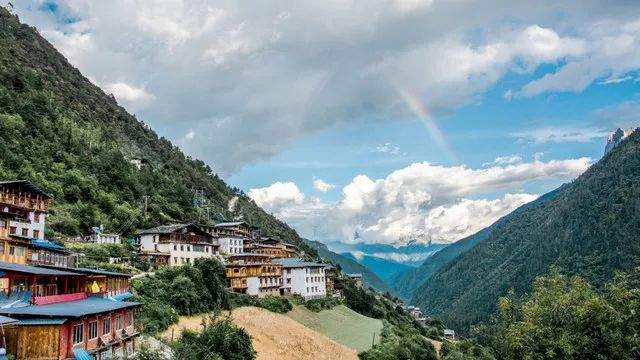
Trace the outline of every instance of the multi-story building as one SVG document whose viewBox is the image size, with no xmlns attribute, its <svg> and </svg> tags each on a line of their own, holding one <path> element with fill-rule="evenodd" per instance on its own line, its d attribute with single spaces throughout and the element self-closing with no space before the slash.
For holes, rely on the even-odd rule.
<svg viewBox="0 0 640 360">
<path fill-rule="evenodd" d="M 45 213 L 51 200 L 49 196 L 36 186 L 26 181 L 2 181 L 0 185 L 0 261 L 24 264 L 28 261 L 28 250 L 32 240 L 44 240 Z"/>
<path fill-rule="evenodd" d="M 271 255 L 276 258 L 299 257 L 299 255 L 295 246 L 276 239 L 270 238 L 262 238 L 261 242 L 249 242 L 244 244 L 244 252 L 263 254 Z"/>
<path fill-rule="evenodd" d="M 327 295 L 326 287 L 325 264 L 305 261 L 299 258 L 283 258 L 279 259 L 275 259 L 273 263 L 282 264 L 282 282 L 281 293 L 284 295 L 291 295 L 296 294 L 301 296 L 305 299 L 310 299 L 323 297 Z"/>
<path fill-rule="evenodd" d="M 220 253 L 218 244 L 210 234 L 204 231 L 194 224 L 173 224 L 160 226 L 150 229 L 144 230 L 138 233 L 138 237 L 140 256 L 148 258 L 152 264 L 176 266 L 193 263 L 198 258 L 216 258 Z"/>
<path fill-rule="evenodd" d="M 272 262 L 272 258 L 270 255 L 254 254 L 237 254 L 229 256 L 226 266 L 226 275 L 229 280 L 229 285 L 232 291 L 244 294 L 261 297 L 268 296 L 276 296 L 280 295 L 280 288 L 282 284 L 282 265 Z"/>
<path fill-rule="evenodd" d="M 352 279 L 357 287 L 363 287 L 363 275 L 360 273 L 353 273 L 349 274 L 346 274 L 348 278 Z"/>
<path fill-rule="evenodd" d="M 0 236 L 14 235 L 29 239 L 44 239 L 44 228 L 46 212 L 51 201 L 51 197 L 35 185 L 25 180 L 17 180 L 13 181 L 4 181 L 0 182 L 0 210 L 9 220 L 9 224 L 4 224 L 0 230 Z"/>
<path fill-rule="evenodd" d="M 137 351 L 139 333 L 134 321 L 135 311 L 141 304 L 121 301 L 109 295 L 107 284 L 103 287 L 97 284 L 96 275 L 104 276 L 105 284 L 111 283 L 119 286 L 118 291 L 128 291 L 128 275 L 120 274 L 87 274 L 81 269 L 63 269 L 38 267 L 20 264 L 0 263 L 2 291 L 0 295 L 0 314 L 15 320 L 13 325 L 5 330 L 6 345 L 7 353 L 19 359 L 74 359 L 74 354 L 89 353 L 98 360 L 130 356 Z"/>
<path fill-rule="evenodd" d="M 69 251 L 63 246 L 57 243 L 48 240 L 32 239 L 28 245 L 27 256 L 27 263 L 31 265 L 37 265 L 61 267 L 65 268 L 70 267 L 76 267 L 77 258 L 76 255 Z"/>
</svg>

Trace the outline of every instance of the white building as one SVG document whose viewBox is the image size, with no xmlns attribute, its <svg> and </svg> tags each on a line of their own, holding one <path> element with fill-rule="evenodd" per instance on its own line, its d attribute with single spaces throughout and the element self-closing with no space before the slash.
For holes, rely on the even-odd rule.
<svg viewBox="0 0 640 360">
<path fill-rule="evenodd" d="M 218 238 L 218 242 L 220 246 L 220 252 L 225 255 L 240 254 L 244 253 L 244 238 L 236 236 L 226 236 Z"/>
<path fill-rule="evenodd" d="M 301 296 L 305 299 L 321 298 L 326 296 L 326 276 L 325 271 L 326 265 L 321 263 L 307 262 L 299 258 L 284 258 L 280 259 L 276 259 L 272 262 L 282 264 L 282 284 L 281 288 L 283 295 L 297 294 Z"/>
<path fill-rule="evenodd" d="M 103 226 L 101 226 L 92 228 L 93 232 L 94 233 L 86 238 L 86 241 L 101 244 L 120 244 L 120 236 L 116 234 L 108 234 L 103 232 Z"/>
<path fill-rule="evenodd" d="M 156 261 L 157 264 L 176 266 L 187 264 L 191 264 L 198 258 L 218 258 L 219 252 L 219 246 L 209 234 L 192 224 L 172 224 L 141 231 L 138 235 L 140 247 L 140 254 L 161 261 Z"/>
</svg>

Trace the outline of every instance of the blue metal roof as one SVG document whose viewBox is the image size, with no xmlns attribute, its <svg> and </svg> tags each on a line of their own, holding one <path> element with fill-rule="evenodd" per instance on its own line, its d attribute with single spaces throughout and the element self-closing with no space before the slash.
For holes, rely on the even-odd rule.
<svg viewBox="0 0 640 360">
<path fill-rule="evenodd" d="M 11 315 L 40 316 L 65 317 L 82 317 L 88 315 L 97 314 L 122 309 L 136 307 L 141 305 L 141 303 L 133 302 L 126 302 L 116 301 L 109 299 L 97 297 L 90 297 L 83 300 L 71 301 L 45 305 L 34 305 L 16 308 L 14 307 L 0 308 L 0 314 Z"/>
<path fill-rule="evenodd" d="M 53 242 L 49 240 L 37 239 L 31 239 L 31 245 L 34 247 L 48 250 L 61 251 L 67 251 L 64 246 L 61 245 Z"/>
<path fill-rule="evenodd" d="M 0 325 L 6 325 L 19 322 L 19 321 L 5 316 L 0 315 Z"/>
<path fill-rule="evenodd" d="M 111 297 L 116 301 L 123 301 L 129 299 L 133 297 L 133 294 L 130 292 L 124 292 L 126 293 L 118 294 Z"/>
<path fill-rule="evenodd" d="M 63 276 L 67 276 L 71 275 L 76 276 L 79 274 L 71 272 L 40 267 L 18 264 L 4 262 L 0 262 L 0 270 L 7 271 L 21 272 L 22 273 L 40 275 Z"/>
<path fill-rule="evenodd" d="M 76 360 L 93 360 L 94 358 L 85 350 L 81 348 L 76 348 L 72 350 L 74 351 L 73 352 Z"/>
<path fill-rule="evenodd" d="M 66 322 L 68 320 L 65 318 L 35 318 L 33 319 L 24 319 L 18 320 L 18 324 L 22 326 L 27 326 L 48 325 L 60 325 Z"/>
</svg>

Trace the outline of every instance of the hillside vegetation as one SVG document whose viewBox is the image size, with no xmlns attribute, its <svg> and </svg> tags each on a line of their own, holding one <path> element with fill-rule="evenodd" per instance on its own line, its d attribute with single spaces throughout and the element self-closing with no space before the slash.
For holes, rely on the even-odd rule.
<svg viewBox="0 0 640 360">
<path fill-rule="evenodd" d="M 414 292 L 413 303 L 420 306 L 430 314 L 439 318 L 448 326 L 464 331 L 471 325 L 488 319 L 496 310 L 497 299 L 512 290 L 517 295 L 531 291 L 534 278 L 547 272 L 552 264 L 568 275 L 580 275 L 598 289 L 618 271 L 628 271 L 634 267 L 640 254 L 640 132 L 636 132 L 629 137 L 573 182 L 560 188 L 552 199 L 527 209 L 509 219 L 477 245 L 441 268 L 426 282 Z"/>
<path fill-rule="evenodd" d="M 294 230 L 261 209 L 241 191 L 229 187 L 202 161 L 189 158 L 167 139 L 160 137 L 151 129 L 119 106 L 112 95 L 108 95 L 88 80 L 31 27 L 22 24 L 4 8 L 0 8 L 0 154 L 0 179 L 29 179 L 42 187 L 56 199 L 48 217 L 48 236 L 59 234 L 73 235 L 87 232 L 93 226 L 105 224 L 107 231 L 131 234 L 135 229 L 172 221 L 207 222 L 207 209 L 194 206 L 194 190 L 202 190 L 210 215 L 221 215 L 228 218 L 241 216 L 248 222 L 262 227 L 266 234 L 283 238 L 310 251 Z M 135 158 L 144 159 L 147 163 L 139 170 L 129 162 Z M 229 200 L 238 196 L 235 212 L 228 211 Z M 145 197 L 149 200 L 146 217 L 144 211 Z"/>
<path fill-rule="evenodd" d="M 370 349 L 374 342 L 379 342 L 380 338 L 380 333 L 383 327 L 383 323 L 380 319 L 375 319 L 364 316 L 354 311 L 343 305 L 339 305 L 329 310 L 323 310 L 319 312 L 313 312 L 302 306 L 297 306 L 285 315 L 309 328 L 314 330 L 326 336 L 335 341 L 359 352 Z"/>
</svg>

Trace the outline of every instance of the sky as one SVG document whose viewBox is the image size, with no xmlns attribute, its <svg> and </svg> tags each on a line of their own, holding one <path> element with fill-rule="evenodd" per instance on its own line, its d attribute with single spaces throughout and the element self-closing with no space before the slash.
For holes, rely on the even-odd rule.
<svg viewBox="0 0 640 360">
<path fill-rule="evenodd" d="M 640 4 L 632 1 L 530 1 L 402 0 L 271 2 L 223 1 L 86 1 L 12 1 L 21 20 L 33 26 L 90 79 L 157 132 L 173 141 L 191 156 L 202 159 L 230 184 L 244 190 L 255 202 L 296 228 L 303 236 L 327 242 L 403 245 L 410 241 L 452 243 L 479 230 L 518 207 L 578 176 L 602 156 L 607 135 L 618 127 L 626 128 L 640 125 Z"/>
</svg>

